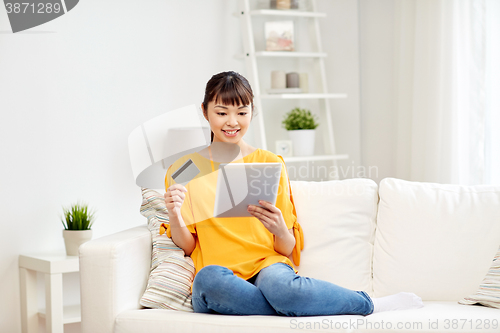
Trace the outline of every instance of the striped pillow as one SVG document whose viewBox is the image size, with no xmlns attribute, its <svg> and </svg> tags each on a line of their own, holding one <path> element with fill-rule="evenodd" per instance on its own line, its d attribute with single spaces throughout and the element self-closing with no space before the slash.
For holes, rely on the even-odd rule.
<svg viewBox="0 0 500 333">
<path fill-rule="evenodd" d="M 469 305 L 478 303 L 483 305 L 500 309 L 500 247 L 499 247 L 488 272 L 481 284 L 478 291 L 474 294 L 459 301 L 460 304 Z"/>
<path fill-rule="evenodd" d="M 148 227 L 152 235 L 152 262 L 149 280 L 145 291 L 140 301 L 141 305 L 148 308 L 180 310 L 182 311 L 193 312 L 191 301 L 191 287 L 194 277 L 195 270 L 193 262 L 189 256 L 185 256 L 183 250 L 174 244 L 172 240 L 166 234 L 160 235 L 159 230 L 162 223 L 169 223 L 168 212 L 165 205 L 164 198 L 160 193 L 152 190 L 143 188 L 142 191 L 143 200 L 140 211 L 147 219 L 148 223 Z"/>
</svg>

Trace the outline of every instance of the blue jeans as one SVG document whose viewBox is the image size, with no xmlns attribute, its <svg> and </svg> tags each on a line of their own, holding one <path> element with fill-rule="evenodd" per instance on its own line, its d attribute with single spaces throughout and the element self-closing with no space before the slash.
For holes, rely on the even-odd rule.
<svg viewBox="0 0 500 333">
<path fill-rule="evenodd" d="M 192 290 L 192 303 L 195 312 L 240 315 L 275 315 L 298 316 L 339 315 L 351 314 L 358 315 L 367 315 L 373 313 L 373 303 L 370 297 L 363 291 L 353 291 L 322 280 L 298 276 L 289 265 L 282 263 L 276 263 L 263 269 L 255 276 L 247 281 L 235 275 L 227 268 L 215 265 L 206 266 L 199 271 L 195 277 Z"/>
</svg>

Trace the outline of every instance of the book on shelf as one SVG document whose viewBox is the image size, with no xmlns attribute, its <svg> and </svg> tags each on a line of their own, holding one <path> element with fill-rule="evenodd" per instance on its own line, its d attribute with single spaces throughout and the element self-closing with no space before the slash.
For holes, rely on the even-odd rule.
<svg viewBox="0 0 500 333">
<path fill-rule="evenodd" d="M 271 21 L 265 23 L 266 50 L 267 51 L 294 51 L 294 25 L 293 21 Z"/>
</svg>

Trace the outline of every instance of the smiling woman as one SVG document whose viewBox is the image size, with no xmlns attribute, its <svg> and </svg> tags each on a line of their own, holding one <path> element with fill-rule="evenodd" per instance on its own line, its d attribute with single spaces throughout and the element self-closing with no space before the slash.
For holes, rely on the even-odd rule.
<svg viewBox="0 0 500 333">
<path fill-rule="evenodd" d="M 207 149 L 211 159 L 206 158 L 198 152 L 184 156 L 169 167 L 165 179 L 166 185 L 165 202 L 169 217 L 169 223 L 166 227 L 167 236 L 188 255 L 192 257 L 196 272 L 192 287 L 192 304 L 195 312 L 243 315 L 281 315 L 294 316 L 351 314 L 366 315 L 376 312 L 398 309 L 422 307 L 421 298 L 411 293 L 401 293 L 383 298 L 371 299 L 366 292 L 350 290 L 322 280 L 299 276 L 290 259 L 291 256 L 296 265 L 300 265 L 300 252 L 303 247 L 303 233 L 298 222 L 286 167 L 281 157 L 262 149 L 256 149 L 244 142 L 243 138 L 250 124 L 253 114 L 253 94 L 247 79 L 234 72 L 225 72 L 214 75 L 207 84 L 205 96 L 202 106 L 203 113 L 212 130 L 212 143 Z M 244 163 L 282 162 L 276 205 L 259 199 L 260 206 L 248 205 L 249 217 L 214 217 L 215 187 L 220 163 L 212 158 L 212 151 L 218 146 L 225 146 L 224 151 L 238 146 Z M 175 182 L 172 175 L 189 158 L 202 170 L 203 176 L 192 180 L 184 186 Z"/>
</svg>

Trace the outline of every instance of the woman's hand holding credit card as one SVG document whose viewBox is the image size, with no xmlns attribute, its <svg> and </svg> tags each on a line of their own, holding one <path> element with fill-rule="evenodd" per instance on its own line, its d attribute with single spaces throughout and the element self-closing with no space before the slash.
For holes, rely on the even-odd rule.
<svg viewBox="0 0 500 333">
<path fill-rule="evenodd" d="M 172 174 L 172 179 L 177 183 L 170 186 L 167 190 L 164 196 L 167 209 L 170 217 L 176 216 L 180 221 L 180 209 L 184 201 L 187 190 L 184 185 L 187 185 L 187 183 L 197 176 L 200 171 L 191 159 L 189 159 L 178 169 Z"/>
<path fill-rule="evenodd" d="M 174 184 L 169 187 L 164 195 L 166 207 L 170 216 L 175 215 L 177 218 L 180 214 L 180 209 L 185 199 L 185 194 L 188 190 L 181 184 Z"/>
</svg>

